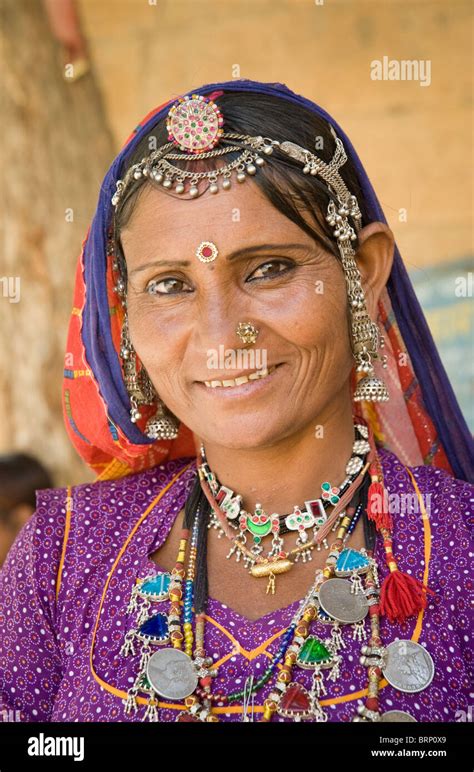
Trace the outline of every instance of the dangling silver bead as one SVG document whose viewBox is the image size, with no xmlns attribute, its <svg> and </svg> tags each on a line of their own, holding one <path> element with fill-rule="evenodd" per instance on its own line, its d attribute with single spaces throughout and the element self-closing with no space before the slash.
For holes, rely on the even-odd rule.
<svg viewBox="0 0 474 772">
<path fill-rule="evenodd" d="M 185 188 L 184 184 L 181 182 L 180 182 L 176 184 L 175 189 L 176 193 L 181 194 L 184 192 Z"/>
<path fill-rule="evenodd" d="M 224 179 L 222 184 L 222 188 L 227 190 L 228 189 L 231 187 L 231 182 L 228 178 Z"/>
<path fill-rule="evenodd" d="M 189 190 L 189 193 L 192 198 L 197 197 L 199 192 L 198 188 L 196 185 L 192 185 Z"/>
<path fill-rule="evenodd" d="M 266 160 L 259 156 L 258 156 L 255 161 L 255 164 L 260 167 L 264 166 L 266 162 L 264 161 Z"/>
<path fill-rule="evenodd" d="M 247 174 L 252 175 L 252 176 L 255 175 L 257 170 L 255 165 L 253 164 L 249 164 L 246 166 L 246 170 Z"/>
<path fill-rule="evenodd" d="M 166 178 L 163 182 L 163 187 L 168 189 L 171 188 L 173 183 L 171 179 L 170 178 Z"/>
<path fill-rule="evenodd" d="M 246 177 L 245 173 L 241 171 L 237 173 L 237 180 L 239 183 L 244 182 Z"/>
<path fill-rule="evenodd" d="M 212 182 L 214 183 L 211 183 L 209 189 L 210 193 L 214 194 L 218 193 L 219 189 L 218 185 L 216 182 Z"/>
<path fill-rule="evenodd" d="M 142 415 L 136 407 L 132 406 L 130 409 L 130 419 L 132 423 L 136 423 L 142 416 Z"/>
</svg>

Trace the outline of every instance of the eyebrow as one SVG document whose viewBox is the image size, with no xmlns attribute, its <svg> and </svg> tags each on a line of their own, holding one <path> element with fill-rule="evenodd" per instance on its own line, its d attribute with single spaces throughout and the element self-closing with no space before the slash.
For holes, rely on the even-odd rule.
<svg viewBox="0 0 474 772">
<path fill-rule="evenodd" d="M 310 246 L 297 243 L 287 243 L 285 244 L 263 244 L 248 246 L 231 252 L 227 257 L 227 262 L 231 262 L 235 260 L 241 259 L 253 254 L 257 254 L 261 252 L 267 252 L 279 250 L 290 251 L 303 251 L 308 252 Z M 188 260 L 152 260 L 134 269 L 130 272 L 130 276 L 151 267 L 189 267 L 192 263 Z"/>
</svg>

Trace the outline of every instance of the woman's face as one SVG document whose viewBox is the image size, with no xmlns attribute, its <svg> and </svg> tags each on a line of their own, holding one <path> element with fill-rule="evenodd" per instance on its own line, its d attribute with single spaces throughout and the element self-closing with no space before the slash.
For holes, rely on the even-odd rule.
<svg viewBox="0 0 474 772">
<path fill-rule="evenodd" d="M 127 225 L 121 233 L 128 273 L 127 302 L 131 341 L 164 404 L 202 440 L 236 448 L 247 448 L 272 444 L 310 426 L 349 399 L 349 377 L 353 361 L 349 342 L 345 280 L 340 263 L 270 204 L 255 184 L 249 181 L 216 195 L 206 193 L 195 200 L 183 200 L 146 185 Z M 278 366 L 267 378 L 238 387 L 208 387 L 205 382 L 229 380 L 263 367 Z M 250 322 L 260 331 L 255 344 L 245 346 L 235 332 L 238 322 Z M 194 255 L 201 241 L 212 241 L 220 252 L 213 262 L 203 263 Z M 254 365 L 235 366 L 237 361 L 226 354 L 260 349 Z"/>
</svg>

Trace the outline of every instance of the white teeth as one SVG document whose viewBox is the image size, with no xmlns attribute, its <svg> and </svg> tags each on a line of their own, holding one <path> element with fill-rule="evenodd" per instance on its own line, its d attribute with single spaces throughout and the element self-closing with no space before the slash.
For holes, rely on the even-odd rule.
<svg viewBox="0 0 474 772">
<path fill-rule="evenodd" d="M 235 379 L 230 379 L 222 381 L 218 380 L 208 381 L 204 382 L 206 386 L 210 388 L 223 387 L 227 388 L 241 385 L 250 381 L 266 377 L 275 370 L 275 366 L 273 366 L 268 369 L 267 368 L 252 373 L 247 376 L 243 375 Z"/>
</svg>

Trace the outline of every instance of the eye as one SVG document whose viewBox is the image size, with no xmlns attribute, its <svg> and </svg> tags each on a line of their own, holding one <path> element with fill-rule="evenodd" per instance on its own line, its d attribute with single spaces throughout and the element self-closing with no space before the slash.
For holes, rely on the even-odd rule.
<svg viewBox="0 0 474 772">
<path fill-rule="evenodd" d="M 146 293 L 153 295 L 165 295 L 178 294 L 182 291 L 182 287 L 186 283 L 181 279 L 171 277 L 159 280 L 153 280 L 149 282 L 146 288 Z M 183 291 L 187 292 L 192 290 L 188 289 Z"/>
<path fill-rule="evenodd" d="M 250 275 L 254 277 L 246 280 L 251 281 L 263 279 L 271 279 L 288 272 L 294 268 L 294 263 L 290 261 L 279 260 L 271 260 L 262 264 Z"/>
</svg>

